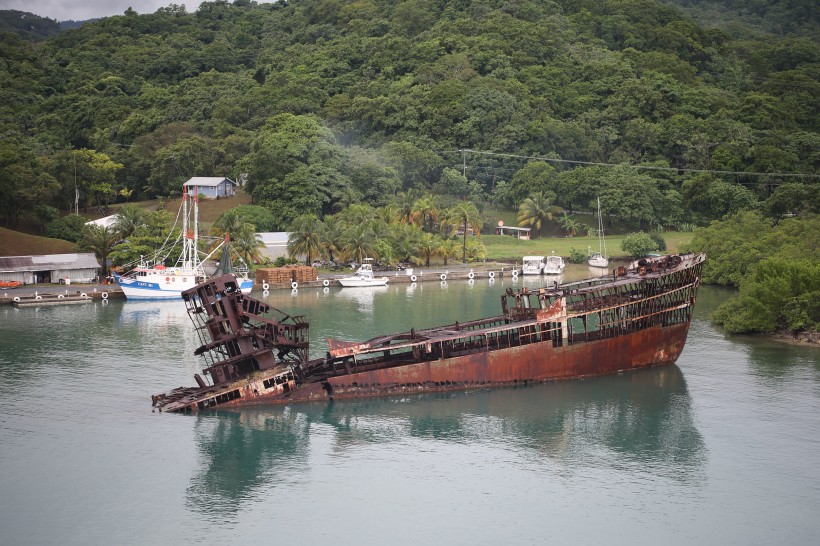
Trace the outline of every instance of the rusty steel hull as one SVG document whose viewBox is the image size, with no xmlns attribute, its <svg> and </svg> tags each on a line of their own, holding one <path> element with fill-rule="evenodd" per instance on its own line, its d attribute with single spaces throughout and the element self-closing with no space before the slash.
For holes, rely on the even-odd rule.
<svg viewBox="0 0 820 546">
<path fill-rule="evenodd" d="M 609 374 L 651 366 L 675 363 L 687 338 L 688 324 L 680 324 L 667 328 L 655 327 L 616 338 L 588 342 L 567 346 L 554 347 L 551 342 L 537 343 L 488 352 L 479 353 L 331 378 L 327 380 L 333 387 L 334 397 L 356 396 L 370 392 L 377 394 L 393 391 L 397 388 L 427 390 L 437 387 L 442 390 L 468 388 L 478 385 L 497 385 L 521 382 L 570 379 Z"/>
<path fill-rule="evenodd" d="M 320 383 L 310 383 L 296 387 L 286 393 L 281 390 L 273 392 L 261 388 L 261 379 L 236 382 L 223 390 L 240 389 L 240 397 L 220 404 L 220 407 L 235 407 L 258 404 L 286 404 L 296 402 L 335 399 L 345 399 L 428 392 L 440 392 L 504 386 L 522 383 L 567 380 L 629 371 L 647 367 L 674 364 L 685 345 L 689 323 L 654 327 L 615 338 L 593 341 L 567 346 L 555 347 L 547 342 L 455 357 L 329 378 L 326 382 L 332 389 Z M 190 407 L 191 412 L 205 408 Z"/>
<path fill-rule="evenodd" d="M 685 345 L 705 255 L 669 255 L 654 261 L 643 260 L 630 270 L 621 269 L 610 279 L 597 278 L 535 290 L 508 291 L 502 298 L 502 314 L 494 317 L 383 336 L 363 342 L 328 340 L 329 349 L 325 358 L 308 359 L 308 325 L 304 318 L 280 312 L 280 319 L 268 317 L 268 305 L 241 294 L 234 279 L 217 278 L 182 294 L 203 344 L 195 353 L 204 355 L 211 365 L 202 371 L 214 381 L 210 386 L 196 374 L 197 388 L 180 388 L 151 398 L 159 411 L 184 412 L 223 407 L 457 390 L 572 379 L 609 374 L 675 363 Z"/>
</svg>

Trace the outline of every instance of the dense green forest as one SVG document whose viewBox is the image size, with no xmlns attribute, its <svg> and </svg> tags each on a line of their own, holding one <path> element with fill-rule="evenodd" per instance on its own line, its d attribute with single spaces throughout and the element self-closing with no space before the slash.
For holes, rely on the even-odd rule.
<svg viewBox="0 0 820 546">
<path fill-rule="evenodd" d="M 816 2 L 796 0 L 554 0 L 301 0 L 274 3 L 206 1 L 193 13 L 174 3 L 150 15 L 133 12 L 76 25 L 13 11 L 0 11 L 0 220 L 6 227 L 33 226 L 119 260 L 137 252 L 120 241 L 147 248 L 164 237 L 167 219 L 161 211 L 145 216 L 128 206 L 115 233 L 89 231 L 72 209 L 104 211 L 111 204 L 174 196 L 189 177 L 223 175 L 243 182 L 254 208 L 235 211 L 216 222 L 217 232 L 249 235 L 244 255 L 253 260 L 255 225 L 293 231 L 292 250 L 308 257 L 370 254 L 389 262 L 406 259 L 428 264 L 432 256 L 480 259 L 485 250 L 465 234 L 486 227 L 480 211 L 489 205 L 518 212 L 518 221 L 539 231 L 552 221 L 571 234 L 588 229 L 572 215 L 594 209 L 598 197 L 609 228 L 646 232 L 662 243 L 659 232 L 712 225 L 697 233 L 692 247 L 715 253 L 705 275 L 740 286 L 744 301 L 758 292 L 742 283 L 767 283 L 775 270 L 798 311 L 764 326 L 816 324 L 816 305 L 804 321 L 802 301 L 817 291 L 815 261 L 791 264 L 810 243 L 820 209 L 820 50 Z M 794 251 L 763 270 L 750 265 L 775 252 L 759 248 L 763 240 L 777 246 L 785 229 Z M 741 248 L 750 252 L 724 269 L 723 252 L 737 255 Z M 724 248 L 739 233 L 752 239 Z"/>
<path fill-rule="evenodd" d="M 587 210 L 599 194 L 604 212 L 640 229 L 704 223 L 743 208 L 766 208 L 783 184 L 816 190 L 820 145 L 818 108 L 820 53 L 813 2 L 757 2 L 746 11 L 778 19 L 777 34 L 738 23 L 746 32 L 704 27 L 674 5 L 649 0 L 557 1 L 313 0 L 274 3 L 205 1 L 194 14 L 175 4 L 143 16 L 131 10 L 40 39 L 7 32 L 0 35 L 2 52 L 0 116 L 0 187 L 3 224 L 12 227 L 27 214 L 49 217 L 47 206 L 70 211 L 78 191 L 80 207 L 174 194 L 189 176 L 247 174 L 247 191 L 274 214 L 277 228 L 288 228 L 300 214 L 328 215 L 354 202 L 382 206 L 400 192 L 418 192 L 515 208 L 536 190 L 563 208 Z M 792 214 L 812 204 L 788 201 L 777 214 Z M 738 3 L 711 3 L 728 10 Z"/>
</svg>

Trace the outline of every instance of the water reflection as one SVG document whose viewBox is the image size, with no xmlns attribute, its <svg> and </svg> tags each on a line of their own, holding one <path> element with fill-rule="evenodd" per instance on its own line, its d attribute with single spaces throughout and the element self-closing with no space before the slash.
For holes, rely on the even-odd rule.
<svg viewBox="0 0 820 546">
<path fill-rule="evenodd" d="M 374 286 L 372 287 L 348 287 L 340 289 L 336 295 L 336 299 L 349 301 L 355 303 L 359 312 L 372 313 L 374 309 L 374 302 L 378 296 L 386 294 L 391 289 L 387 286 Z"/>
<path fill-rule="evenodd" d="M 734 336 L 744 347 L 749 365 L 755 376 L 768 380 L 775 379 L 788 379 L 798 375 L 808 374 L 816 380 L 820 378 L 820 361 L 817 357 L 817 348 L 783 340 L 775 341 L 759 336 Z"/>
<path fill-rule="evenodd" d="M 237 510 L 243 501 L 306 473 L 310 464 L 321 464 L 323 458 L 344 454 L 354 456 L 360 450 L 376 444 L 382 447 L 395 444 L 397 450 L 408 437 L 419 441 L 468 443 L 477 455 L 484 449 L 500 447 L 524 464 L 604 467 L 636 464 L 644 471 L 683 483 L 701 482 L 706 456 L 703 439 L 693 421 L 690 397 L 681 370 L 675 365 L 616 376 L 494 390 L 310 404 L 287 407 L 215 412 L 197 417 L 196 433 L 202 468 L 188 488 L 188 503 L 205 511 L 215 508 Z"/>
<path fill-rule="evenodd" d="M 282 411 L 264 412 L 250 410 L 236 413 L 222 412 L 217 415 L 204 415 L 197 418 L 195 429 L 202 470 L 193 477 L 187 491 L 187 504 L 190 508 L 207 513 L 235 513 L 241 508 L 240 503 L 244 500 L 251 500 L 259 490 L 298 478 L 307 458 L 310 423 L 304 414 L 298 414 L 286 408 Z"/>
</svg>

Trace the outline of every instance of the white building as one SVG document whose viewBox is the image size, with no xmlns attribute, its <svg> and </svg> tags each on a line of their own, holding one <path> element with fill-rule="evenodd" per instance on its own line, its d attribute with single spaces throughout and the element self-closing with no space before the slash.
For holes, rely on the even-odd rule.
<svg viewBox="0 0 820 546">
<path fill-rule="evenodd" d="M 84 283 L 93 282 L 97 276 L 100 265 L 94 253 L 76 253 L 72 254 L 64 254 L 0 257 L 0 281 L 17 281 L 28 284 L 39 283 L 51 283 L 66 282 L 66 277 L 72 282 Z"/>
<path fill-rule="evenodd" d="M 287 245 L 290 232 L 262 232 L 257 234 L 264 243 L 264 248 L 260 248 L 260 252 L 263 257 L 267 257 L 272 261 L 281 256 L 287 258 L 288 256 L 288 252 Z"/>
</svg>

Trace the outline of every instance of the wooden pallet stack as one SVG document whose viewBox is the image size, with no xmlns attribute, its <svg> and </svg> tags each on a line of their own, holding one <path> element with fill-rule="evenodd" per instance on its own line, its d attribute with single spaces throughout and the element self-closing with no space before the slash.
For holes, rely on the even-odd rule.
<svg viewBox="0 0 820 546">
<path fill-rule="evenodd" d="M 292 265 L 276 268 L 260 268 L 256 270 L 256 282 L 259 286 L 264 283 L 273 284 L 289 284 L 292 282 L 302 283 L 311 281 L 315 281 L 317 277 L 316 268 L 310 266 Z"/>
<path fill-rule="evenodd" d="M 317 280 L 317 275 L 316 268 L 311 266 L 293 266 L 293 273 L 292 280 L 298 283 L 303 283 Z"/>
</svg>

